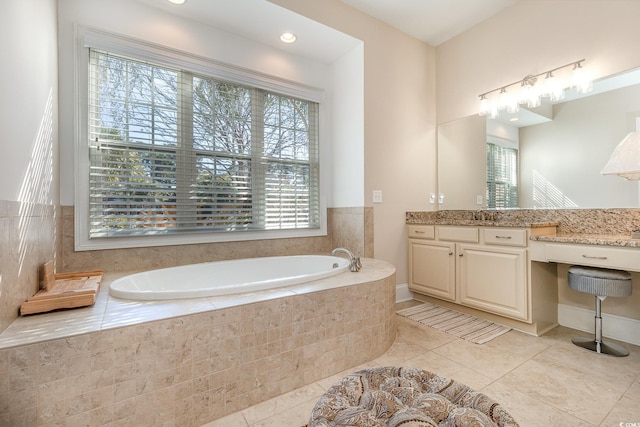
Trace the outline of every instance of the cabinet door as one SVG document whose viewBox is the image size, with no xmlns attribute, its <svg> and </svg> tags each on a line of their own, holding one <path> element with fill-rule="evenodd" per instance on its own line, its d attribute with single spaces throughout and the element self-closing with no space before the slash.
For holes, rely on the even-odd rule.
<svg viewBox="0 0 640 427">
<path fill-rule="evenodd" d="M 475 308 L 521 320 L 528 320 L 527 300 L 528 296 L 526 265 L 526 249 L 521 249 L 467 245 L 459 245 L 458 252 L 460 303 Z"/>
<path fill-rule="evenodd" d="M 456 296 L 455 291 L 455 258 L 454 253 L 455 247 L 455 243 L 431 242 L 409 239 L 409 289 L 415 292 L 446 300 L 455 301 Z"/>
</svg>

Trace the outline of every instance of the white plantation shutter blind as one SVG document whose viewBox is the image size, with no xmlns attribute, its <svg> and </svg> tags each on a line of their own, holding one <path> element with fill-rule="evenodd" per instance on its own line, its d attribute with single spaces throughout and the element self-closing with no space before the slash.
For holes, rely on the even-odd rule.
<svg viewBox="0 0 640 427">
<path fill-rule="evenodd" d="M 320 224 L 318 147 L 318 104 L 256 88 L 218 80 L 186 71 L 140 61 L 91 49 L 89 81 L 89 141 L 90 155 L 89 188 L 89 238 L 206 231 L 213 232 L 256 230 L 318 228 Z"/>
<path fill-rule="evenodd" d="M 518 168 L 517 150 L 492 143 L 487 143 L 487 208 L 511 208 L 518 207 L 518 187 L 517 182 Z"/>
</svg>

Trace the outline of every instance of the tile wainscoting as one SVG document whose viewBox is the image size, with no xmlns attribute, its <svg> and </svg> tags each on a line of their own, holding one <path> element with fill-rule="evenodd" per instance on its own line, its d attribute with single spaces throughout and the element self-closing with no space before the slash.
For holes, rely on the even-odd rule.
<svg viewBox="0 0 640 427">
<path fill-rule="evenodd" d="M 150 269 L 203 262 L 252 257 L 323 253 L 327 253 L 337 246 L 347 247 L 355 253 L 360 253 L 364 257 L 373 257 L 373 209 L 361 207 L 345 208 L 328 208 L 328 236 L 303 238 L 263 240 L 153 247 L 87 251 L 75 252 L 74 247 L 74 206 L 63 206 L 62 211 L 62 264 L 57 270 L 66 272 L 99 269 L 111 272 Z"/>
<path fill-rule="evenodd" d="M 57 231 L 61 222 L 59 211 L 55 206 L 34 203 L 0 200 L 0 332 L 6 329 L 18 316 L 20 304 L 37 292 L 39 284 L 38 276 L 39 270 L 44 263 L 51 259 L 60 260 Z"/>
</svg>

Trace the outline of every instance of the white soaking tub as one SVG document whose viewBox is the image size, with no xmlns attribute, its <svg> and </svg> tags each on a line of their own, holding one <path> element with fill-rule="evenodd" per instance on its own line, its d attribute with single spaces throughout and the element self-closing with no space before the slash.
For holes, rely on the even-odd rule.
<svg viewBox="0 0 640 427">
<path fill-rule="evenodd" d="M 115 280 L 110 284 L 109 293 L 113 297 L 136 300 L 165 300 L 227 295 L 271 289 L 303 283 L 335 275 L 349 270 L 349 261 L 342 257 L 319 255 L 300 255 L 238 259 L 195 264 L 159 269 L 132 274 Z"/>
</svg>

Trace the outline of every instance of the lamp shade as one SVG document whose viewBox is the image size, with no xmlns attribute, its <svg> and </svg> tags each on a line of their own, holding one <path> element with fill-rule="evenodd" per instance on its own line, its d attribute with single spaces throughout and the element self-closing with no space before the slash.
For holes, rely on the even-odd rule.
<svg viewBox="0 0 640 427">
<path fill-rule="evenodd" d="M 629 180 L 640 180 L 640 132 L 631 132 L 620 142 L 614 150 L 608 162 L 600 172 L 604 175 L 617 175 Z"/>
</svg>

